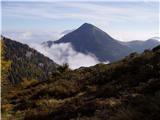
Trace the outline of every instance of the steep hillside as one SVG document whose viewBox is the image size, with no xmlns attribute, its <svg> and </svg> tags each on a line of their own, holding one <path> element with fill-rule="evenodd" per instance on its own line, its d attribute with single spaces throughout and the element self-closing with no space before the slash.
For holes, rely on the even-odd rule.
<svg viewBox="0 0 160 120">
<path fill-rule="evenodd" d="M 160 46 L 158 46 L 152 50 L 147 50 L 140 54 L 133 53 L 124 59 L 120 61 L 107 65 L 103 64 L 99 64 L 95 66 L 87 68 L 82 68 L 72 71 L 68 69 L 67 65 L 62 66 L 58 68 L 60 72 L 54 72 L 48 81 L 44 81 L 34 84 L 28 85 L 24 88 L 16 91 L 12 94 L 7 96 L 8 103 L 2 105 L 2 114 L 4 118 L 16 119 L 35 120 L 78 120 L 76 119 L 85 120 L 160 120 L 160 113 L 159 115 L 160 108 Z"/>
<path fill-rule="evenodd" d="M 0 38 L 2 39 L 1 41 L 4 47 L 3 48 L 4 53 L 3 55 L 3 59 L 6 61 L 10 61 L 11 65 L 10 64 L 10 69 L 8 77 L 11 83 L 16 84 L 22 82 L 20 81 L 36 79 L 37 80 L 47 80 L 49 75 L 51 74 L 51 72 L 56 70 L 56 68 L 58 65 L 48 58 L 41 54 L 35 50 L 31 48 L 27 45 L 14 41 L 4 37 Z"/>
</svg>

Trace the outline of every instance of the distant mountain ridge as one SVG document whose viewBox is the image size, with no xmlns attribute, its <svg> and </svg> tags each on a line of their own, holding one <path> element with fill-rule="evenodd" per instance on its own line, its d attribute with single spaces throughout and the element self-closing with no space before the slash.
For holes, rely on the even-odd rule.
<svg viewBox="0 0 160 120">
<path fill-rule="evenodd" d="M 128 42 L 121 42 L 121 44 L 123 44 L 129 47 L 135 51 L 140 53 L 144 51 L 146 49 L 151 49 L 157 46 L 158 45 L 160 45 L 160 41 L 155 38 L 151 38 L 145 41 L 136 40 Z"/>
<path fill-rule="evenodd" d="M 159 45 L 159 41 L 154 39 L 150 39 L 146 41 L 137 41 L 125 42 L 121 42 L 113 38 L 109 35 L 100 29 L 93 25 L 88 23 L 85 23 L 82 25 L 77 29 L 63 36 L 63 37 L 56 41 L 51 41 L 43 42 L 42 45 L 46 47 L 51 47 L 53 43 L 54 44 L 67 43 L 71 43 L 74 49 L 79 52 L 86 53 L 90 53 L 95 55 L 98 59 L 98 60 L 102 62 L 107 60 L 108 61 L 113 62 L 119 60 L 133 52 L 142 52 L 146 49 L 151 49 L 156 46 Z"/>
</svg>

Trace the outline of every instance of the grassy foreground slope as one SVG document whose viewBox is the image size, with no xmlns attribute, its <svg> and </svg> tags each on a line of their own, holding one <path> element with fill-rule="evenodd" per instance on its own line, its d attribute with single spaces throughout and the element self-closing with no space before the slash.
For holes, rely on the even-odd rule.
<svg viewBox="0 0 160 120">
<path fill-rule="evenodd" d="M 120 61 L 107 65 L 103 64 L 99 64 L 95 66 L 87 68 L 80 68 L 76 70 L 72 71 L 66 65 L 58 67 L 58 72 L 53 72 L 48 81 L 41 81 L 30 84 L 23 83 L 19 89 L 16 89 L 13 94 L 8 94 L 6 98 L 4 98 L 8 101 L 4 104 L 2 104 L 2 114 L 4 119 L 10 119 L 39 120 L 104 120 L 160 120 L 160 53 L 160 46 L 158 46 L 152 50 L 145 50 L 142 54 L 138 54 L 134 53 Z"/>
</svg>

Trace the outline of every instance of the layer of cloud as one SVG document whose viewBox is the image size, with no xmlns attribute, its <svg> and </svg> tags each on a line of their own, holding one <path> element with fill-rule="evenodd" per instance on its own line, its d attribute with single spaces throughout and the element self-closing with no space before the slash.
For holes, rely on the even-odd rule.
<svg viewBox="0 0 160 120">
<path fill-rule="evenodd" d="M 32 32 L 24 31 L 24 32 L 22 31 L 20 32 L 2 32 L 2 35 L 11 39 L 18 41 L 22 43 L 29 44 L 38 43 L 36 44 L 41 44 L 42 42 L 51 40 L 53 41 L 57 40 L 65 34 L 61 34 L 60 30 L 59 32 L 57 31 L 53 31 L 47 32 L 43 31 L 39 32 L 34 32 L 36 31 Z"/>
<path fill-rule="evenodd" d="M 68 63 L 70 68 L 73 69 L 75 69 L 83 66 L 86 67 L 92 66 L 96 64 L 100 63 L 96 57 L 92 54 L 85 54 L 78 52 L 75 51 L 70 43 L 62 43 L 60 44 L 54 44 L 50 47 L 52 48 L 45 47 L 41 45 L 37 44 L 31 44 L 30 46 L 43 54 L 51 59 L 55 62 L 61 65 L 65 63 Z"/>
</svg>

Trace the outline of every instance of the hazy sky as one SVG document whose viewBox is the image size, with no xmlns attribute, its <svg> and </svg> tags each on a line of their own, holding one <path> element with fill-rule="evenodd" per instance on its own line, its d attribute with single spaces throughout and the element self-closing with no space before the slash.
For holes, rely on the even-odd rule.
<svg viewBox="0 0 160 120">
<path fill-rule="evenodd" d="M 125 41 L 134 40 L 145 40 L 151 37 L 159 36 L 159 15 L 160 17 L 159 8 L 159 3 L 155 1 L 150 2 L 145 0 L 138 2 L 131 2 L 123 1 L 119 2 L 101 1 L 99 2 L 95 0 L 93 1 L 89 0 L 88 2 L 81 1 L 75 2 L 71 1 L 51 2 L 20 2 L 2 2 L 2 32 L 8 35 L 18 39 L 23 39 L 29 42 L 34 39 L 38 39 L 40 41 L 51 40 L 57 39 L 62 31 L 75 29 L 81 25 L 86 22 L 95 25 L 109 34 L 114 38 Z"/>
</svg>

